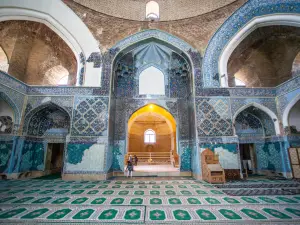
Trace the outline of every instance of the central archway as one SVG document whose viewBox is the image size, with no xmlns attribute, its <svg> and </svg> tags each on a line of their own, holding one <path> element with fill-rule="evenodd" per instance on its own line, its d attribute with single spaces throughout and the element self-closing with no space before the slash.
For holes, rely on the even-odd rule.
<svg viewBox="0 0 300 225">
<path fill-rule="evenodd" d="M 124 158 L 125 162 L 131 157 L 135 166 L 135 171 L 150 172 L 174 172 L 178 171 L 179 157 L 177 153 L 176 134 L 176 121 L 172 115 L 165 109 L 155 104 L 149 104 L 144 106 L 133 113 L 128 120 L 127 153 Z M 135 156 L 138 158 L 136 163 Z"/>
</svg>

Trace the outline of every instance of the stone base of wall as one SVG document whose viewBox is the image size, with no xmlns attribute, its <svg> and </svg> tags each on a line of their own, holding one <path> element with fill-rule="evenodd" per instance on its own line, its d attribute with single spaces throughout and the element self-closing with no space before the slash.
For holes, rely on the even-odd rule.
<svg viewBox="0 0 300 225">
<path fill-rule="evenodd" d="M 62 174 L 62 179 L 65 180 L 77 180 L 88 181 L 105 180 L 109 178 L 108 174 Z"/>
<path fill-rule="evenodd" d="M 194 179 L 198 180 L 202 180 L 202 174 L 197 174 L 193 173 L 193 175 L 192 175 Z"/>
</svg>

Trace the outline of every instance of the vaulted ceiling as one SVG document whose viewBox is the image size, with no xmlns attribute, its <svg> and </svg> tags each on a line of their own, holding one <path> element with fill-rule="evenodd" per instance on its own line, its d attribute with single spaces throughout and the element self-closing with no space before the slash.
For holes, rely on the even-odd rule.
<svg viewBox="0 0 300 225">
<path fill-rule="evenodd" d="M 62 38 L 47 26 L 41 23 L 29 21 L 5 21 L 0 23 L 0 69 L 20 80 L 31 85 L 57 85 L 60 79 L 67 75 L 70 75 L 69 85 L 75 84 L 77 71 L 77 61 L 72 51 Z"/>
<path fill-rule="evenodd" d="M 260 27 L 247 36 L 237 47 L 232 54 L 228 62 L 228 74 L 229 86 L 234 86 L 234 77 L 242 81 L 246 84 L 246 87 L 274 87 L 286 81 L 292 77 L 292 73 L 297 73 L 297 69 L 299 72 L 299 64 L 300 60 L 296 57 L 300 50 L 300 28 L 287 26 L 270 26 L 266 27 Z"/>
</svg>

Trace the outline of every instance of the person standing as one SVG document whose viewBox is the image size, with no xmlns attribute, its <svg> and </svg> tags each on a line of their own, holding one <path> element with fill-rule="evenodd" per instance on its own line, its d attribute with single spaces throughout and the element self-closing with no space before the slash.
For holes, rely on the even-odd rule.
<svg viewBox="0 0 300 225">
<path fill-rule="evenodd" d="M 130 154 L 128 159 L 132 164 L 133 160 L 132 155 Z"/>
<path fill-rule="evenodd" d="M 126 172 L 127 170 L 127 177 L 130 177 L 128 176 L 132 177 L 133 166 L 131 161 L 130 163 L 129 159 L 127 162 Z"/>
<path fill-rule="evenodd" d="M 137 166 L 138 162 L 138 158 L 135 154 L 134 157 L 135 166 Z"/>
</svg>

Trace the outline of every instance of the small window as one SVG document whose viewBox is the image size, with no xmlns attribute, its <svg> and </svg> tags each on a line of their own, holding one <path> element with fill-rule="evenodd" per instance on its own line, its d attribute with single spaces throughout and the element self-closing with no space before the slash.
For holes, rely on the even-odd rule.
<svg viewBox="0 0 300 225">
<path fill-rule="evenodd" d="M 159 18 L 159 5 L 158 3 L 154 1 L 151 1 L 146 4 L 146 18 L 152 20 L 158 20 Z"/>
<path fill-rule="evenodd" d="M 246 85 L 244 82 L 236 78 L 235 79 L 235 86 L 238 87 L 245 87 Z"/>
<path fill-rule="evenodd" d="M 156 135 L 154 131 L 150 129 L 149 129 L 145 131 L 144 138 L 144 142 L 147 143 L 155 143 L 156 141 Z"/>
<path fill-rule="evenodd" d="M 58 85 L 68 85 L 68 82 L 69 76 L 64 76 L 63 79 L 62 77 L 58 83 Z"/>
<path fill-rule="evenodd" d="M 155 67 L 151 66 L 141 72 L 139 78 L 139 94 L 142 95 L 165 95 L 165 89 L 164 78 L 164 74 L 160 70 Z"/>
</svg>

